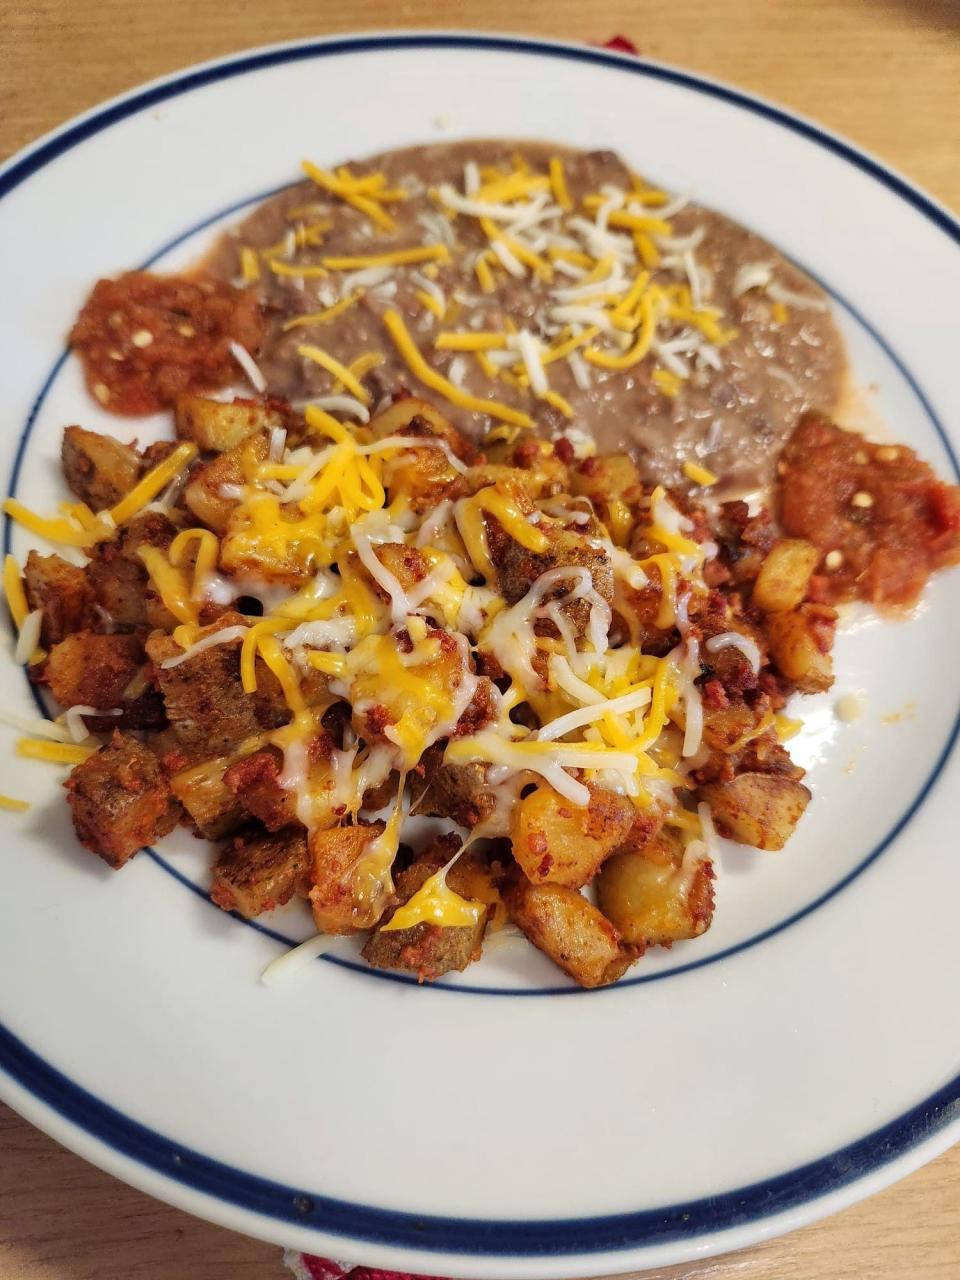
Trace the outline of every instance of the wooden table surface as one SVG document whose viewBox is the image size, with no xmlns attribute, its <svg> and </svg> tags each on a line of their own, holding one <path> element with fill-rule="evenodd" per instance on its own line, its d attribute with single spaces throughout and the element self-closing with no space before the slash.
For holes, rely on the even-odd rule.
<svg viewBox="0 0 960 1280">
<path fill-rule="evenodd" d="M 716 76 L 782 102 L 825 123 L 888 161 L 954 209 L 960 209 L 960 9 L 952 0 L 665 0 L 501 0 L 364 0 L 345 7 L 316 0 L 278 0 L 258 5 L 249 0 L 168 0 L 146 5 L 122 0 L 0 0 L 0 160 L 63 120 L 138 82 L 206 58 L 266 42 L 353 29 L 439 26 L 522 31 L 596 42 L 622 32 L 646 55 Z M 0 1106 L 0 1280 L 283 1280 L 279 1250 L 222 1230 L 159 1204 L 90 1167 Z M 894 1188 L 824 1223 L 751 1250 L 702 1264 L 656 1273 L 658 1280 L 955 1280 L 960 1276 L 960 1146 Z"/>
</svg>

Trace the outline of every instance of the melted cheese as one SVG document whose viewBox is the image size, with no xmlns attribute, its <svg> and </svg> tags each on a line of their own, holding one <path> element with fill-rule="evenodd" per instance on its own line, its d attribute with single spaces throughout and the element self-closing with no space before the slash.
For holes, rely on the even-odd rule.
<svg viewBox="0 0 960 1280">
<path fill-rule="evenodd" d="M 717 483 L 718 477 L 707 468 L 690 460 L 683 462 L 683 472 L 693 483 L 707 488 Z"/>
<path fill-rule="evenodd" d="M 143 563 L 153 585 L 166 608 L 182 623 L 197 624 L 198 607 L 192 596 L 191 587 L 185 574 L 171 564 L 164 553 L 155 547 L 144 545 L 137 549 L 137 554 Z"/>
<path fill-rule="evenodd" d="M 489 554 L 483 513 L 487 512 L 496 518 L 507 535 L 514 541 L 535 554 L 544 554 L 551 544 L 545 534 L 533 525 L 514 501 L 493 486 L 488 486 L 470 498 L 462 499 L 455 505 L 455 519 L 468 554 L 476 569 L 489 580 L 495 579 L 496 571 Z"/>
<path fill-rule="evenodd" d="M 389 922 L 380 926 L 380 931 L 385 932 L 411 928 L 421 923 L 431 924 L 443 928 L 475 926 L 484 914 L 485 908 L 483 904 L 466 900 L 450 888 L 446 880 L 446 868 L 443 868 L 428 879 L 412 896 L 408 901 L 397 909 Z"/>
</svg>

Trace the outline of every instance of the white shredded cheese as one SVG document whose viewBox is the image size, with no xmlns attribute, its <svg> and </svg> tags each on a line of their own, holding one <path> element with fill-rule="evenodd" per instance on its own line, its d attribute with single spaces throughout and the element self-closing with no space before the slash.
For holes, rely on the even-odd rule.
<svg viewBox="0 0 960 1280">
<path fill-rule="evenodd" d="M 240 344 L 232 339 L 229 343 L 229 349 L 234 358 L 256 391 L 262 394 L 268 385 L 264 376 L 248 351 Z"/>
<path fill-rule="evenodd" d="M 749 664 L 754 674 L 759 673 L 761 662 L 761 656 L 759 648 L 755 641 L 742 633 L 734 631 L 730 631 L 715 636 L 706 641 L 705 648 L 709 653 L 716 653 L 728 648 L 735 648 L 742 654 Z"/>
<path fill-rule="evenodd" d="M 43 612 L 40 608 L 27 613 L 20 628 L 14 652 L 15 661 L 21 665 L 27 664 L 39 645 L 43 618 Z"/>
<path fill-rule="evenodd" d="M 247 625 L 238 624 L 220 630 L 202 638 L 186 649 L 180 654 L 165 660 L 160 664 L 163 669 L 173 668 L 189 660 L 210 648 L 244 638 L 248 630 Z"/>
<path fill-rule="evenodd" d="M 288 977 L 310 961 L 324 954 L 335 940 L 332 935 L 318 934 L 286 952 L 267 965 L 260 975 L 260 982 L 266 986 L 271 986 Z"/>
</svg>

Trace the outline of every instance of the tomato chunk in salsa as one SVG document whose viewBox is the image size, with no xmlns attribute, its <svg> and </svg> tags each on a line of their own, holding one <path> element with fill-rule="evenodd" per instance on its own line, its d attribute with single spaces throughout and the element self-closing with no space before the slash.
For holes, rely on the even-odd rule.
<svg viewBox="0 0 960 1280">
<path fill-rule="evenodd" d="M 915 603 L 932 571 L 960 561 L 960 488 L 939 482 L 930 467 L 905 446 L 873 443 L 816 415 L 804 416 L 788 441 L 781 458 L 781 520 L 786 534 L 807 539 L 824 552 L 814 587 L 823 601 L 860 598 L 881 606 L 905 606 Z"/>
<path fill-rule="evenodd" d="M 172 404 L 181 393 L 211 390 L 235 380 L 239 369 L 229 347 L 232 340 L 254 355 L 261 339 L 262 325 L 258 302 L 252 291 L 236 289 L 227 283 L 200 275 L 190 278 L 130 272 L 113 279 L 99 279 L 85 303 L 70 334 L 70 343 L 81 359 L 88 389 L 101 404 L 117 414 L 136 415 L 153 412 Z"/>
</svg>

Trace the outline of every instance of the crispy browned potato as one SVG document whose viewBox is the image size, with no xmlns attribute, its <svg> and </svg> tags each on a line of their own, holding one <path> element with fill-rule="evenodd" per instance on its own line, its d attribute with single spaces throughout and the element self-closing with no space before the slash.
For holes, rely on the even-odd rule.
<svg viewBox="0 0 960 1280">
<path fill-rule="evenodd" d="M 68 426 L 64 431 L 61 454 L 63 469 L 67 483 L 74 493 L 96 511 L 114 506 L 134 487 L 141 474 L 142 459 L 135 449 L 111 437 L 76 426 Z"/>
<path fill-rule="evenodd" d="M 60 642 L 70 633 L 91 628 L 96 621 L 95 596 L 83 568 L 72 564 L 57 555 L 42 556 L 31 549 L 25 564 L 24 577 L 26 594 L 30 610 L 42 610 L 41 644 L 48 648 Z"/>
<path fill-rule="evenodd" d="M 377 822 L 310 832 L 309 839 L 311 886 L 309 896 L 315 922 L 321 932 L 343 934 L 371 928 L 379 921 L 388 903 L 392 888 L 389 866 L 384 867 L 373 846 L 385 830 L 385 822 Z"/>
<path fill-rule="evenodd" d="M 269 457 L 270 432 L 258 431 L 231 450 L 193 470 L 183 492 L 183 503 L 200 523 L 222 536 L 226 534 L 231 515 L 239 503 L 235 499 L 224 496 L 222 490 L 226 485 L 243 486 L 246 476 Z"/>
<path fill-rule="evenodd" d="M 306 836 L 302 829 L 289 828 L 280 832 L 236 839 L 222 853 L 215 867 L 210 895 L 212 900 L 224 910 L 237 912 L 246 918 L 251 918 L 285 904 L 298 891 L 302 892 L 309 863 Z"/>
<path fill-rule="evenodd" d="M 352 721 L 355 732 L 367 742 L 384 740 L 386 727 L 403 722 L 415 732 L 432 732 L 442 720 L 443 713 L 438 710 L 433 696 L 440 694 L 452 702 L 465 677 L 461 652 L 450 633 L 440 630 L 430 631 L 428 638 L 437 640 L 437 651 L 423 660 L 405 667 L 406 680 L 402 685 L 384 681 L 376 671 L 359 672 L 353 679 L 351 690 L 354 706 Z M 423 692 L 419 695 L 417 685 Z"/>
<path fill-rule="evenodd" d="M 830 688 L 833 683 L 833 668 L 830 650 L 836 613 L 832 608 L 814 604 L 803 604 L 798 608 L 768 615 L 764 623 L 769 643 L 771 659 L 779 671 L 805 692 L 819 692 Z"/>
<path fill-rule="evenodd" d="M 181 743 L 190 753 L 228 755 L 247 739 L 287 723 L 290 715 L 277 680 L 262 661 L 256 660 L 257 692 L 249 695 L 244 692 L 240 674 L 240 639 L 213 646 L 172 667 L 165 667 L 164 662 L 183 653 L 181 646 L 170 636 L 156 630 L 147 640 L 146 652 L 153 663 L 169 720 Z M 200 638 L 246 621 L 241 615 L 229 611 L 198 633 Z"/>
<path fill-rule="evenodd" d="M 616 927 L 625 941 L 641 946 L 654 945 L 670 946 L 675 941 L 696 937 L 706 931 L 711 923 L 714 903 L 713 872 L 710 859 L 703 855 L 685 868 L 683 844 L 674 830 L 665 828 L 639 849 L 616 853 L 605 862 L 596 880 L 597 898 L 600 910 Z"/>
<path fill-rule="evenodd" d="M 813 544 L 801 539 L 779 539 L 773 546 L 763 562 L 755 582 L 751 602 L 766 613 L 779 612 L 796 608 L 804 599 L 812 576 L 819 562 L 820 552 Z"/>
<path fill-rule="evenodd" d="M 143 546 L 152 546 L 166 552 L 177 531 L 177 527 L 170 519 L 159 512 L 143 512 L 122 528 L 113 539 L 97 544 L 92 552 L 87 574 L 99 605 L 110 617 L 115 626 L 126 628 L 153 626 L 167 631 L 176 625 L 176 620 L 163 604 L 149 580 L 137 550 Z"/>
<path fill-rule="evenodd" d="M 283 419 L 277 410 L 261 402 L 238 398 L 226 403 L 198 395 L 184 394 L 177 398 L 175 409 L 175 423 L 177 435 L 180 439 L 194 442 L 204 452 L 228 453 L 257 432 L 284 426 Z"/>
<path fill-rule="evenodd" d="M 623 842 L 632 827 L 635 809 L 629 800 L 594 784 L 588 784 L 590 803 L 584 807 L 575 806 L 547 785 L 541 785 L 520 800 L 513 810 L 511 828 L 513 855 L 528 879 L 535 884 L 547 882 L 578 888 L 591 881 L 605 858 Z"/>
<path fill-rule="evenodd" d="M 298 825 L 296 790 L 282 788 L 279 781 L 283 766 L 283 757 L 278 748 L 269 747 L 232 763 L 224 775 L 224 783 L 248 813 L 262 822 L 269 831 L 279 830 L 289 825 Z"/>
<path fill-rule="evenodd" d="M 447 499 L 458 498 L 466 492 L 461 473 L 451 464 L 443 450 L 432 445 L 384 455 L 384 484 L 390 498 L 402 492 L 415 512 L 424 513 Z M 435 407 L 424 401 L 408 396 L 397 400 L 372 420 L 370 427 L 375 439 L 380 440 L 396 435 L 417 438 L 431 437 L 442 439 L 453 454 L 468 463 L 476 453 L 473 447 L 447 420 Z"/>
<path fill-rule="evenodd" d="M 422 759 L 423 771 L 409 774 L 411 794 L 418 813 L 431 816 L 449 817 L 462 826 L 472 828 L 490 817 L 496 805 L 496 795 L 486 781 L 487 766 L 479 762 L 443 765 L 444 746 L 440 743 L 427 751 Z"/>
<path fill-rule="evenodd" d="M 115 732 L 111 741 L 74 769 L 65 784 L 76 833 L 81 842 L 117 870 L 142 847 L 169 833 L 176 824 L 180 811 L 155 756 L 133 738 Z"/>
<path fill-rule="evenodd" d="M 609 603 L 613 602 L 614 582 L 611 561 L 605 550 L 583 534 L 565 529 L 558 524 L 543 519 L 538 527 L 548 538 L 550 545 L 543 553 L 531 552 L 512 539 L 493 515 L 485 513 L 484 518 L 490 555 L 496 568 L 498 589 L 510 605 L 518 602 L 530 589 L 539 577 L 550 570 L 563 567 L 582 567 L 589 570 L 594 590 Z M 578 634 L 586 628 L 590 605 L 585 599 L 564 603 L 563 613 L 570 618 Z M 528 515 L 534 509 L 528 497 L 516 485 L 505 485 L 502 490 Z M 555 594 L 566 594 L 560 590 Z"/>
<path fill-rule="evenodd" d="M 43 678 L 57 702 L 64 708 L 85 705 L 105 710 L 119 707 L 123 701 L 123 695 L 145 660 L 143 636 L 128 634 L 100 635 L 86 629 L 67 636 L 52 648 L 45 663 Z"/>
<path fill-rule="evenodd" d="M 706 707 L 704 712 L 703 741 L 711 750 L 728 754 L 741 748 L 760 722 L 762 715 L 754 707 L 741 703 L 733 703 L 725 707 L 717 708 Z"/>
<path fill-rule="evenodd" d="M 718 832 L 728 838 L 764 850 L 781 850 L 788 840 L 811 798 L 811 793 L 805 785 L 791 778 L 778 775 L 746 772 L 727 782 L 708 783 L 700 788 L 700 796 L 710 807 Z"/>
<path fill-rule="evenodd" d="M 571 469 L 570 493 L 589 498 L 600 518 L 606 526 L 614 541 L 621 545 L 626 545 L 636 520 L 635 509 L 644 497 L 641 474 L 635 461 L 628 454 L 612 454 L 585 458 Z"/>
<path fill-rule="evenodd" d="M 615 982 L 642 952 L 636 947 L 623 944 L 617 929 L 599 910 L 576 890 L 557 884 L 532 885 L 517 868 L 502 881 L 501 892 L 510 916 L 532 943 L 583 987 L 596 987 Z"/>
<path fill-rule="evenodd" d="M 432 980 L 450 971 L 462 971 L 471 961 L 479 959 L 488 912 L 485 906 L 475 925 L 444 927 L 424 922 L 405 929 L 383 931 L 383 925 L 390 922 L 397 906 L 406 902 L 455 854 L 461 842 L 456 834 L 441 837 L 421 853 L 411 865 L 398 874 L 396 883 L 395 904 L 385 914 L 378 928 L 371 935 L 363 949 L 363 957 L 374 967 L 415 973 L 422 980 Z M 457 875 L 459 862 L 452 868 L 447 881 L 450 888 L 465 897 L 462 882 Z"/>
<path fill-rule="evenodd" d="M 231 763 L 231 757 L 210 760 L 183 770 L 170 777 L 170 787 L 191 820 L 198 834 L 210 840 L 222 839 L 236 831 L 247 817 L 247 812 L 234 793 L 226 784 L 224 776 Z"/>
</svg>

